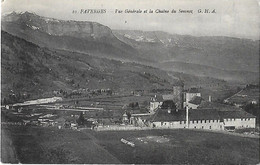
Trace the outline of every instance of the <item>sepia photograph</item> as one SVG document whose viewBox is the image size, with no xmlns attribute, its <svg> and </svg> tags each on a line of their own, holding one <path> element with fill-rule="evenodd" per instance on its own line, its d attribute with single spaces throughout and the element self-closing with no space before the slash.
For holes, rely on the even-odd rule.
<svg viewBox="0 0 260 165">
<path fill-rule="evenodd" d="M 1 146 L 0 163 L 7 164 L 177 164 L 210 164 L 214 165 L 237 164 L 260 164 L 259 145 L 259 67 L 260 45 L 260 0 L 108 0 L 1 0 Z"/>
</svg>

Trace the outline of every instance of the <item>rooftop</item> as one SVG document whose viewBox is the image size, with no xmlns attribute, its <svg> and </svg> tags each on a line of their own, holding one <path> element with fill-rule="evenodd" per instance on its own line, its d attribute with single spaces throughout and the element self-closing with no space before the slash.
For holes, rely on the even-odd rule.
<svg viewBox="0 0 260 165">
<path fill-rule="evenodd" d="M 169 95 L 162 95 L 164 101 L 165 100 L 173 100 L 174 96 L 171 94 L 167 94 Z"/>
<path fill-rule="evenodd" d="M 189 103 L 197 105 L 200 105 L 203 99 L 201 98 L 203 97 L 196 96 L 192 98 L 193 99 L 189 101 Z"/>
<path fill-rule="evenodd" d="M 255 116 L 251 114 L 246 112 L 247 111 L 242 110 L 239 110 L 235 111 L 219 111 L 219 116 L 220 114 L 221 119 L 234 118 L 255 118 Z"/>
<path fill-rule="evenodd" d="M 189 119 L 190 121 L 195 120 L 221 120 L 229 118 L 255 118 L 255 116 L 248 113 L 242 110 L 230 111 L 220 111 L 216 109 L 209 108 L 207 109 L 189 109 Z M 158 111 L 152 116 L 151 116 L 150 120 L 154 122 L 157 121 L 163 122 L 172 121 L 185 121 L 186 119 L 186 110 L 179 110 L 178 112 L 168 113 L 168 110 L 166 109 L 158 109 Z"/>
<path fill-rule="evenodd" d="M 152 100 L 150 101 L 159 102 L 163 102 L 163 98 L 162 95 L 156 95 L 150 99 Z"/>
<path fill-rule="evenodd" d="M 187 90 L 187 93 L 200 93 L 198 89 L 199 88 L 191 88 Z"/>
<path fill-rule="evenodd" d="M 179 110 L 178 112 L 168 113 L 168 110 L 166 109 L 159 109 L 154 115 L 151 119 L 153 121 L 185 121 L 186 119 L 186 110 Z M 217 110 L 215 109 L 190 109 L 189 112 L 189 120 L 213 120 L 220 119 L 220 117 Z"/>
</svg>

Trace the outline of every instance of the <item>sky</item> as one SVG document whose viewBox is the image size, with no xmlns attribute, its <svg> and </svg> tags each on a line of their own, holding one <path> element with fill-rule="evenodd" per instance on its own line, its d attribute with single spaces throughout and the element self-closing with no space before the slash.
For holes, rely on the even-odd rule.
<svg viewBox="0 0 260 165">
<path fill-rule="evenodd" d="M 1 14 L 3 15 L 13 11 L 20 12 L 26 11 L 33 12 L 41 16 L 42 16 L 65 20 L 70 20 L 91 21 L 100 23 L 114 29 L 153 31 L 163 31 L 175 34 L 202 36 L 224 36 L 254 39 L 259 39 L 260 31 L 260 0 L 54 0 L 2 0 L 1 5 Z M 105 9 L 107 13 L 99 14 L 101 13 L 95 14 L 90 13 L 80 14 L 81 9 Z M 142 11 L 152 9 L 154 13 L 141 13 L 136 14 L 130 13 L 124 13 L 126 9 L 135 10 L 141 9 Z M 156 9 L 172 11 L 174 9 L 177 13 L 155 13 L 155 11 Z M 204 13 L 198 13 L 198 9 L 213 11 L 217 12 L 208 14 Z M 180 9 L 183 10 L 193 10 L 193 14 L 185 13 L 178 13 Z M 115 13 L 116 9 L 124 11 L 122 13 Z M 74 9 L 77 13 L 73 13 Z"/>
</svg>

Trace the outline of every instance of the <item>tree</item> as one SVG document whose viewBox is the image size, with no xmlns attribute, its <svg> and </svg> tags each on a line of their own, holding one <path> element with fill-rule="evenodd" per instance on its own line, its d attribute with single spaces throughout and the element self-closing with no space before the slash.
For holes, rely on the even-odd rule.
<svg viewBox="0 0 260 165">
<path fill-rule="evenodd" d="M 6 105 L 7 103 L 7 101 L 5 97 L 3 100 L 3 105 Z"/>
<path fill-rule="evenodd" d="M 146 99 L 143 103 L 143 107 L 144 105 L 145 107 L 149 105 L 149 103 Z"/>
<path fill-rule="evenodd" d="M 139 106 L 139 103 L 137 101 L 134 106 L 136 108 L 140 107 Z"/>
<path fill-rule="evenodd" d="M 167 100 L 165 101 L 164 101 L 161 107 L 163 108 L 161 109 L 168 109 L 175 110 L 176 108 L 176 107 L 175 103 L 171 100 Z"/>
<path fill-rule="evenodd" d="M 131 113 L 128 111 L 126 112 L 128 120 L 130 120 L 131 116 Z"/>
<path fill-rule="evenodd" d="M 84 119 L 83 112 L 81 112 L 79 117 L 77 121 L 78 125 L 84 125 L 85 117 Z"/>
</svg>

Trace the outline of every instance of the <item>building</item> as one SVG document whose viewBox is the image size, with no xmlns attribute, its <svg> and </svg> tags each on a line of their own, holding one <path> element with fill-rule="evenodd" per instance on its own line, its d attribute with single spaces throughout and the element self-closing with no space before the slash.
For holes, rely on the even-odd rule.
<svg viewBox="0 0 260 165">
<path fill-rule="evenodd" d="M 201 95 L 201 94 L 197 88 L 192 88 L 183 93 L 184 100 L 183 105 L 184 107 L 188 106 L 189 108 L 196 109 L 202 100 Z"/>
<path fill-rule="evenodd" d="M 218 109 L 208 108 L 210 109 L 190 109 L 187 107 L 184 111 L 184 109 L 177 111 L 171 112 L 167 109 L 160 109 L 151 117 L 150 121 L 152 127 L 161 128 L 183 128 L 198 129 L 227 130 L 231 130 L 243 128 L 255 128 L 256 117 L 242 110 L 230 111 L 222 111 Z"/>
<path fill-rule="evenodd" d="M 256 117 L 251 114 L 247 113 L 246 111 L 240 110 L 234 110 L 232 111 L 219 111 L 219 114 L 221 118 L 221 122 L 223 122 L 223 125 L 226 130 L 231 130 L 245 128 L 255 128 L 256 124 Z"/>
<path fill-rule="evenodd" d="M 217 103 L 211 102 L 211 95 L 208 101 L 202 100 L 201 94 L 197 88 L 192 88 L 184 92 L 183 89 L 183 85 L 178 84 L 178 85 L 173 86 L 173 95 L 157 96 L 151 99 L 150 107 L 151 117 L 146 121 L 149 121 L 150 127 L 163 128 L 180 128 L 201 129 L 224 130 L 231 130 L 243 128 L 256 128 L 256 117 L 246 112 L 240 108 L 233 106 Z M 182 107 L 186 107 L 185 109 Z"/>
<path fill-rule="evenodd" d="M 167 100 L 173 100 L 174 99 L 174 95 L 170 94 L 165 94 L 167 95 L 162 95 L 164 101 Z"/>
<path fill-rule="evenodd" d="M 177 112 L 173 112 L 169 113 L 169 111 L 164 109 L 161 109 L 152 117 L 151 122 L 152 127 L 161 128 L 186 128 L 203 129 L 207 129 L 222 130 L 223 128 L 222 124 L 220 121 L 220 117 L 217 110 L 215 109 L 196 109 L 198 110 L 192 109 L 188 109 L 184 110 L 180 110 Z"/>
<path fill-rule="evenodd" d="M 123 115 L 122 121 L 124 122 L 122 123 L 128 123 L 129 121 L 126 111 Z"/>
<path fill-rule="evenodd" d="M 196 96 L 194 96 L 191 100 L 186 103 L 186 107 L 187 106 L 192 109 L 197 109 L 203 100 L 202 97 Z"/>
<path fill-rule="evenodd" d="M 163 101 L 163 97 L 160 95 L 155 95 L 155 96 L 151 98 L 150 105 L 150 107 L 149 112 L 152 113 L 153 113 L 162 105 Z"/>
<path fill-rule="evenodd" d="M 175 102 L 177 110 L 178 109 L 182 109 L 183 107 L 183 93 L 184 85 L 183 83 L 179 83 L 179 84 L 173 86 L 173 101 Z"/>
</svg>

